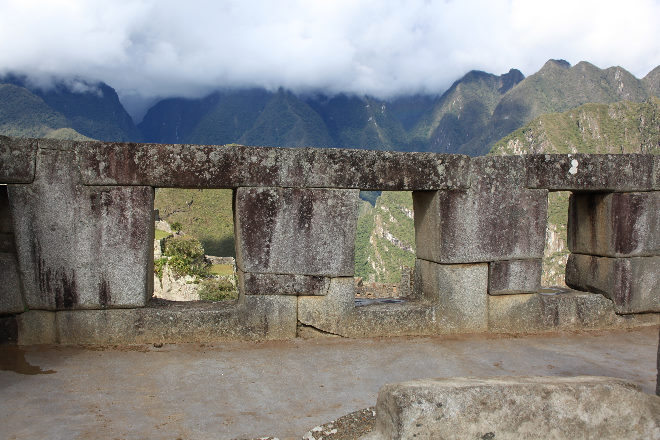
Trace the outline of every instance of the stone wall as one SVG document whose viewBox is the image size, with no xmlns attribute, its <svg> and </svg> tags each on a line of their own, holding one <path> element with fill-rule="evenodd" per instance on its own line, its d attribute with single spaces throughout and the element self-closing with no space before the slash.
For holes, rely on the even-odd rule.
<svg viewBox="0 0 660 440">
<path fill-rule="evenodd" d="M 660 324 L 660 159 L 649 155 L 542 155 L 471 158 L 459 155 L 306 148 L 297 149 L 26 140 L 0 137 L 0 185 L 0 236 L 0 273 L 7 282 L 0 286 L 0 326 L 21 343 L 116 343 L 202 341 L 225 339 L 280 339 L 301 336 L 341 335 L 350 337 L 488 332 L 516 333 L 656 325 Z M 229 303 L 174 303 L 151 299 L 153 287 L 153 187 L 233 188 L 239 300 Z M 417 257 L 412 291 L 404 303 L 355 305 L 354 250 L 359 190 L 408 190 L 413 192 Z M 549 191 L 572 190 L 569 221 L 569 263 L 565 280 L 572 289 L 545 291 L 540 285 Z"/>
</svg>

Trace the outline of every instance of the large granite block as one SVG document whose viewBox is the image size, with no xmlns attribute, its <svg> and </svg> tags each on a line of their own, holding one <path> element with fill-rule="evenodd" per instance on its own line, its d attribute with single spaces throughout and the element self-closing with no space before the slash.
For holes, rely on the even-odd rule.
<svg viewBox="0 0 660 440">
<path fill-rule="evenodd" d="M 576 193 L 571 195 L 569 205 L 568 230 L 568 248 L 575 253 L 614 257 L 645 256 L 660 255 L 660 191 L 636 193 Z"/>
<path fill-rule="evenodd" d="M 478 332 L 485 331 L 487 327 L 488 299 L 487 291 L 488 283 L 488 264 L 465 264 L 445 265 L 417 259 L 415 269 L 415 290 L 422 297 L 436 306 L 437 317 L 439 332 L 443 333 L 460 332 Z"/>
<path fill-rule="evenodd" d="M 502 260 L 543 258 L 547 217 L 547 190 L 531 190 L 524 188 L 525 175 L 524 158 L 517 156 L 503 157 L 481 157 L 472 159 L 470 171 L 471 187 L 467 190 L 453 191 L 413 192 L 417 254 L 419 258 L 444 264 L 482 262 Z"/>
<path fill-rule="evenodd" d="M 519 260 L 497 261 L 489 263 L 489 269 L 488 292 L 491 295 L 497 295 L 527 293 L 537 292 L 540 288 L 542 271 L 542 263 L 541 259 L 535 259 L 531 260 Z"/>
<path fill-rule="evenodd" d="M 347 322 L 350 322 L 355 308 L 355 302 L 354 281 L 352 277 L 344 277 L 342 278 L 333 278 L 330 282 L 330 286 L 328 292 L 325 296 L 302 296 L 298 297 L 298 320 L 301 325 L 310 327 L 318 331 L 330 334 L 346 336 L 346 328 Z"/>
<path fill-rule="evenodd" d="M 80 184 L 73 151 L 41 149 L 38 155 L 35 182 L 27 185 L 10 185 L 9 197 L 15 232 L 18 258 L 27 306 L 33 309 L 55 309 L 125 307 L 143 306 L 151 295 L 153 276 L 151 272 L 153 253 L 153 189 L 149 187 L 85 187 Z"/>
<path fill-rule="evenodd" d="M 658 183 L 654 175 L 654 155 L 626 154 L 600 154 L 596 155 L 584 154 L 540 154 L 526 156 L 527 176 L 527 187 L 532 188 L 539 188 L 552 190 L 591 191 L 645 191 L 658 189 Z"/>
<path fill-rule="evenodd" d="M 235 193 L 235 234 L 238 268 L 244 272 L 338 277 L 354 275 L 354 245 L 358 208 L 359 190 L 302 189 L 288 188 L 238 188 Z"/>
<path fill-rule="evenodd" d="M 383 386 L 379 392 L 376 409 L 377 417 L 373 433 L 363 436 L 362 440 L 377 440 L 496 439 L 645 439 L 660 438 L 660 398 L 645 393 L 635 384 L 614 378 L 591 376 L 571 377 L 513 377 L 422 379 Z"/>
<path fill-rule="evenodd" d="M 304 296 L 325 295 L 329 292 L 331 278 L 322 276 L 295 275 L 287 274 L 268 274 L 244 272 L 237 270 L 239 291 L 247 295 L 289 295 Z"/>
<path fill-rule="evenodd" d="M 660 257 L 611 258 L 577 254 L 570 254 L 568 260 L 566 268 L 566 284 L 575 289 L 592 292 L 600 293 L 614 302 L 615 311 L 620 314 L 633 313 L 660 312 Z"/>
<path fill-rule="evenodd" d="M 34 179 L 35 167 L 35 160 L 37 148 L 37 141 L 32 139 L 9 138 L 4 136 L 0 136 L 0 183 L 29 183 Z"/>
<path fill-rule="evenodd" d="M 16 257 L 14 254 L 0 253 L 0 314 L 19 313 L 24 311 L 25 307 L 22 297 L 22 292 Z"/>
<path fill-rule="evenodd" d="M 256 186 L 273 187 L 348 188 L 386 190 L 416 190 L 468 187 L 467 172 L 470 160 L 467 156 L 340 149 L 284 148 L 261 148 L 238 146 L 216 146 L 106 143 L 92 142 L 78 144 L 78 154 L 85 184 L 98 185 L 149 185 L 157 187 L 229 188 Z"/>
</svg>

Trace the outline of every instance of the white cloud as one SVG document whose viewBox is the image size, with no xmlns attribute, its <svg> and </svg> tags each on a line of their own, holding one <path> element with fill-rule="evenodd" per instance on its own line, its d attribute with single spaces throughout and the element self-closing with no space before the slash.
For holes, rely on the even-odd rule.
<svg viewBox="0 0 660 440">
<path fill-rule="evenodd" d="M 395 1 L 379 0 L 226 0 L 189 0 L 185 2 L 170 0 L 48 0 L 0 0 L 0 71 L 21 71 L 36 77 L 52 75 L 100 79 L 114 86 L 123 97 L 198 96 L 218 86 L 258 86 L 368 93 L 381 96 L 420 91 L 439 92 L 472 68 L 501 74 L 514 66 L 531 75 L 549 58 L 564 58 L 573 64 L 585 59 L 603 68 L 619 64 L 640 78 L 660 63 L 660 39 L 656 38 L 660 20 L 660 2 L 652 0 L 630 0 L 626 2 L 557 0 L 542 2 L 526 0 Z"/>
</svg>

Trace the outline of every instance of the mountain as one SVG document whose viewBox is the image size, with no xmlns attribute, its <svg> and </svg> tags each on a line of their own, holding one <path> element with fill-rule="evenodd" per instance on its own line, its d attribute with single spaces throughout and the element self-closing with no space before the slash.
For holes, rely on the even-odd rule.
<svg viewBox="0 0 660 440">
<path fill-rule="evenodd" d="M 91 82 L 75 79 L 55 81 L 50 87 L 39 87 L 29 84 L 25 77 L 16 75 L 8 75 L 0 79 L 0 84 L 6 88 L 0 103 L 0 113 L 10 114 L 11 123 L 3 133 L 20 132 L 38 137 L 45 136 L 44 127 L 53 128 L 69 128 L 89 138 L 107 141 L 139 141 L 141 137 L 131 118 L 122 105 L 114 89 L 102 82 Z"/>
<path fill-rule="evenodd" d="M 562 112 L 586 103 L 602 103 L 606 104 L 623 100 L 641 102 L 657 93 L 653 82 L 658 75 L 653 73 L 648 80 L 639 80 L 621 67 L 613 67 L 602 69 L 583 61 L 574 66 L 563 60 L 550 60 L 536 73 L 526 78 L 506 93 L 497 105 L 487 127 L 478 135 L 463 146 L 462 151 L 468 154 L 486 154 L 495 142 L 544 113 Z"/>
</svg>

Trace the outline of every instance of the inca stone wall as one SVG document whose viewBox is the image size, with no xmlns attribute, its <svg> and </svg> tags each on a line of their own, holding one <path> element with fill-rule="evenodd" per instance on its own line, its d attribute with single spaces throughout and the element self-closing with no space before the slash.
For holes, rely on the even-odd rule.
<svg viewBox="0 0 660 440">
<path fill-rule="evenodd" d="M 5 339 L 25 343 L 123 343 L 269 339 L 335 335 L 351 337 L 488 332 L 518 333 L 658 325 L 660 320 L 660 160 L 651 155 L 551 155 L 471 158 L 459 155 L 306 148 L 299 149 L 26 140 L 0 137 L 0 185 L 0 229 L 0 328 Z M 153 189 L 159 187 L 234 189 L 234 218 L 240 299 L 229 303 L 175 303 L 153 299 Z M 417 256 L 412 291 L 405 302 L 391 304 L 355 303 L 354 252 L 359 190 L 408 190 L 413 192 Z M 570 258 L 565 282 L 573 289 L 551 290 L 541 288 L 541 259 L 544 251 L 548 191 L 572 190 L 569 220 Z"/>
</svg>

